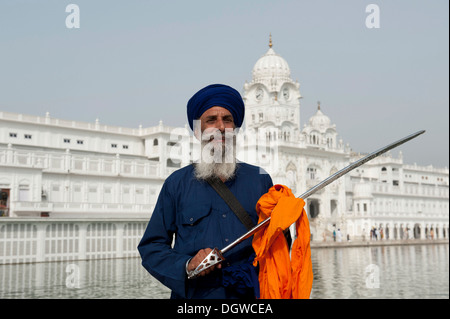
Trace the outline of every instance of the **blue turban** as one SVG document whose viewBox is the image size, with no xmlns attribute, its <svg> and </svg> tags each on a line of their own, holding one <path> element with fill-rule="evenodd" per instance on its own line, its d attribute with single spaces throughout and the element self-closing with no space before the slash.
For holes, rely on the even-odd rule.
<svg viewBox="0 0 450 319">
<path fill-rule="evenodd" d="M 245 109 L 243 100 L 239 92 L 229 86 L 220 84 L 212 84 L 200 90 L 192 96 L 187 105 L 187 114 L 189 125 L 193 131 L 193 121 L 199 119 L 203 113 L 211 107 L 218 106 L 225 108 L 232 114 L 234 123 L 235 123 L 236 127 L 240 127 L 244 119 Z"/>
</svg>

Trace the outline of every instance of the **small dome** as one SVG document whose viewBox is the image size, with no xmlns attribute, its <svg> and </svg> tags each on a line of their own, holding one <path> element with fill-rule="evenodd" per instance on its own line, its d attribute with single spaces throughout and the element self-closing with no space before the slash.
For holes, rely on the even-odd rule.
<svg viewBox="0 0 450 319">
<path fill-rule="evenodd" d="M 331 123 L 331 122 L 330 118 L 323 113 L 320 109 L 320 105 L 319 103 L 317 113 L 309 119 L 309 125 L 314 128 L 321 129 L 330 127 Z"/>
<path fill-rule="evenodd" d="M 253 68 L 252 75 L 254 80 L 265 79 L 274 77 L 282 79 L 290 79 L 290 69 L 288 64 L 284 58 L 279 55 L 270 47 L 268 51 L 256 62 Z"/>
</svg>

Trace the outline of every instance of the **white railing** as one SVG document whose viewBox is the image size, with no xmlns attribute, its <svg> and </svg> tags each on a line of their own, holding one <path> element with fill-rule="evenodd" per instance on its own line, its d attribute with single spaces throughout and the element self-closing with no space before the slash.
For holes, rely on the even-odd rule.
<svg viewBox="0 0 450 319">
<path fill-rule="evenodd" d="M 388 183 L 376 182 L 371 181 L 371 185 L 372 189 L 372 194 L 383 195 L 387 194 L 390 195 L 413 196 L 430 197 L 437 198 L 448 199 L 449 194 L 449 190 L 447 186 L 435 185 L 411 184 L 405 184 L 397 186 Z M 350 181 L 346 180 L 346 192 L 353 192 L 353 187 L 360 182 L 354 181 Z"/>
<path fill-rule="evenodd" d="M 19 167 L 28 167 L 39 168 L 46 172 L 66 172 L 79 173 L 85 175 L 118 175 L 138 177 L 158 177 L 161 170 L 161 163 L 138 159 L 134 160 L 124 159 L 117 157 L 78 155 L 67 153 L 32 151 L 19 150 L 14 148 L 0 148 L 0 165 Z"/>
<path fill-rule="evenodd" d="M 11 207 L 17 216 L 21 217 L 26 216 L 31 216 L 30 213 L 39 213 L 43 212 L 61 214 L 68 213 L 73 214 L 75 218 L 81 218 L 75 214 L 92 214 L 94 213 L 106 215 L 113 217 L 120 214 L 122 216 L 126 215 L 130 218 L 130 214 L 147 214 L 153 211 L 154 207 L 154 204 L 142 204 L 132 203 L 128 204 L 120 203 L 91 203 L 69 202 L 46 202 L 20 201 L 13 201 Z"/>
<path fill-rule="evenodd" d="M 77 129 L 97 131 L 112 133 L 127 134 L 125 135 L 140 136 L 158 132 L 173 133 L 174 127 L 163 125 L 161 121 L 157 126 L 145 128 L 140 127 L 138 128 L 128 128 L 108 125 L 100 124 L 98 121 L 94 122 L 83 122 L 54 118 L 47 114 L 44 116 L 38 116 L 23 114 L 0 111 L 0 120 L 14 121 L 27 123 L 40 124 L 62 127 L 68 127 Z M 189 132 L 186 128 L 186 135 L 189 135 Z"/>
<path fill-rule="evenodd" d="M 96 259 L 139 257 L 137 246 L 145 230 L 148 220 L 143 218 L 137 219 L 56 219 L 40 218 L 32 219 L 6 218 L 0 220 L 0 264 L 10 264 L 57 261 L 85 260 Z"/>
</svg>

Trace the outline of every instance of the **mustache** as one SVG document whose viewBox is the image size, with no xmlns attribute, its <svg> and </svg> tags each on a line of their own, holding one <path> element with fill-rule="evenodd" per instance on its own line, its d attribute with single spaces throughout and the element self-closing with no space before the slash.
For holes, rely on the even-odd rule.
<svg viewBox="0 0 450 319">
<path fill-rule="evenodd" d="M 224 134 L 214 134 L 213 136 L 205 135 L 201 143 L 201 162 L 210 163 L 230 163 L 235 162 L 236 152 L 236 136 Z"/>
</svg>

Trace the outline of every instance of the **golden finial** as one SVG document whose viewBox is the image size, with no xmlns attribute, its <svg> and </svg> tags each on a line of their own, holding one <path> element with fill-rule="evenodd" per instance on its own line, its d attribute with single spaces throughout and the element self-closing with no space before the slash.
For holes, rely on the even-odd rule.
<svg viewBox="0 0 450 319">
<path fill-rule="evenodd" d="M 272 43 L 272 37 L 270 32 L 269 39 L 269 46 L 271 49 L 273 44 Z"/>
<path fill-rule="evenodd" d="M 320 110 L 320 103 L 321 105 L 320 101 L 317 102 L 318 106 L 318 110 Z"/>
</svg>

